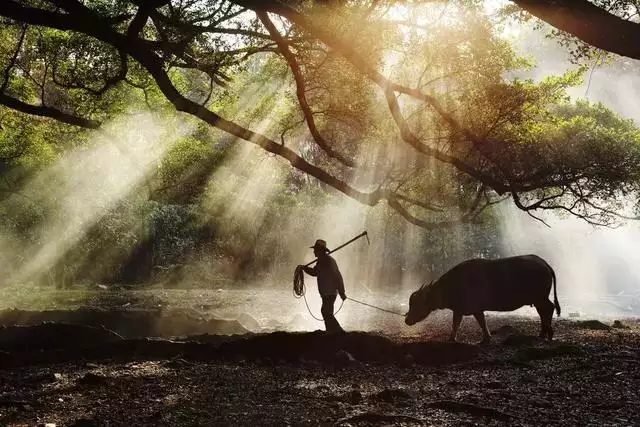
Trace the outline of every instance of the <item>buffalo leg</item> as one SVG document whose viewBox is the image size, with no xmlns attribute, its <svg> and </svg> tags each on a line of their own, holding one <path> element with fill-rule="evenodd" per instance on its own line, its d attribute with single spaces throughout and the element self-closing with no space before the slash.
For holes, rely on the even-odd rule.
<svg viewBox="0 0 640 427">
<path fill-rule="evenodd" d="M 462 321 L 463 315 L 454 311 L 453 314 L 453 319 L 452 330 L 450 338 L 450 341 L 456 341 L 457 334 Z"/>
<path fill-rule="evenodd" d="M 491 338 L 491 336 L 486 324 L 486 320 L 484 314 L 484 312 L 480 311 L 482 312 L 474 313 L 474 316 L 482 330 L 483 336 L 482 343 L 486 343 L 490 342 Z"/>
<path fill-rule="evenodd" d="M 552 326 L 551 326 L 554 308 L 554 304 L 550 300 L 547 299 L 535 304 L 536 309 L 540 317 L 541 323 L 541 327 L 540 338 L 545 339 L 551 340 L 553 337 L 553 330 Z"/>
</svg>

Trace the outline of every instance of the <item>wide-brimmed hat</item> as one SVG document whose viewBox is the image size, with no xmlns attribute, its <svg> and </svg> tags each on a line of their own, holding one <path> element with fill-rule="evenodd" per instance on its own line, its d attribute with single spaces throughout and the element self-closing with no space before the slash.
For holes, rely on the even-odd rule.
<svg viewBox="0 0 640 427">
<path fill-rule="evenodd" d="M 313 246 L 310 247 L 314 249 L 317 248 L 324 250 L 325 252 L 329 252 L 329 249 L 327 248 L 327 244 L 325 240 L 319 239 L 318 239 Z"/>
</svg>

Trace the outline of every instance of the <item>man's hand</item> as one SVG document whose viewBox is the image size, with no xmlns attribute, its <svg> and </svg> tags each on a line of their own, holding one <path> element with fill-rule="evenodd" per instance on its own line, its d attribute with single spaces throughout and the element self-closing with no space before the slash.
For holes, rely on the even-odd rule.
<svg viewBox="0 0 640 427">
<path fill-rule="evenodd" d="M 341 293 L 340 296 L 344 302 L 345 299 L 346 300 L 347 297 L 345 293 Z"/>
</svg>

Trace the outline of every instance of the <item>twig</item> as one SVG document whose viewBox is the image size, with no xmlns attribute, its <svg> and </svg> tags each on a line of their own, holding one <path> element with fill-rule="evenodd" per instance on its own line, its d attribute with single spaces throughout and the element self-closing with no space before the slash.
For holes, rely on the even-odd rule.
<svg viewBox="0 0 640 427">
<path fill-rule="evenodd" d="M 25 401 L 16 400 L 4 399 L 0 399 L 0 406 L 22 406 L 29 405 L 29 402 Z"/>
<path fill-rule="evenodd" d="M 380 413 L 374 412 L 365 412 L 341 419 L 335 423 L 339 425 L 345 423 L 364 421 L 366 422 L 377 423 L 406 422 L 410 422 L 414 423 L 423 424 L 426 422 L 425 421 L 415 417 L 405 415 L 387 414 Z"/>
<path fill-rule="evenodd" d="M 433 408 L 440 409 L 451 412 L 463 412 L 477 416 L 483 416 L 501 420 L 510 420 L 514 416 L 494 408 L 477 405 L 474 404 L 447 400 L 442 400 L 440 401 L 435 401 L 427 404 L 428 407 Z"/>
</svg>

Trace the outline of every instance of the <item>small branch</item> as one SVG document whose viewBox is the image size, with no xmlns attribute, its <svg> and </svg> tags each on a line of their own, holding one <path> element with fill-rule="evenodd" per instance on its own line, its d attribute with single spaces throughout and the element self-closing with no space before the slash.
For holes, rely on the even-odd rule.
<svg viewBox="0 0 640 427">
<path fill-rule="evenodd" d="M 494 408 L 456 401 L 446 400 L 441 400 L 428 403 L 427 406 L 432 408 L 445 410 L 445 411 L 457 413 L 462 412 L 477 416 L 481 416 L 506 421 L 513 420 L 514 416 Z"/>
<path fill-rule="evenodd" d="M 522 203 L 520 199 L 518 194 L 516 192 L 512 192 L 511 194 L 515 205 L 520 209 L 524 211 L 530 216 L 534 219 L 541 222 L 541 223 L 550 228 L 551 228 L 548 223 L 547 223 L 542 219 L 538 217 L 531 213 L 531 209 L 527 209 L 529 208 L 523 204 Z"/>
<path fill-rule="evenodd" d="M 20 37 L 17 46 L 13 55 L 9 63 L 4 71 L 4 79 L 0 88 L 0 93 L 4 93 L 5 90 L 9 83 L 11 70 L 15 64 L 19 54 L 22 49 L 22 47 L 28 26 L 23 24 Z"/>
<path fill-rule="evenodd" d="M 210 76 L 209 86 L 209 90 L 207 96 L 203 102 L 202 101 L 201 105 L 206 106 L 206 105 L 210 100 L 213 92 L 214 84 L 214 78 Z"/>
<path fill-rule="evenodd" d="M 449 227 L 457 223 L 454 221 L 438 221 L 432 222 L 426 221 L 417 217 L 413 215 L 392 195 L 387 195 L 386 198 L 389 206 L 399 214 L 406 220 L 411 223 L 415 225 L 428 230 L 437 229 L 444 227 Z"/>
<path fill-rule="evenodd" d="M 347 423 L 347 424 L 363 422 L 377 424 L 381 424 L 410 423 L 415 423 L 421 425 L 425 424 L 425 420 L 410 416 L 405 415 L 387 414 L 372 412 L 364 412 L 337 420 L 335 425 L 341 425 Z"/>
<path fill-rule="evenodd" d="M 414 198 L 409 197 L 405 195 L 395 194 L 394 197 L 399 200 L 401 200 L 416 206 L 423 208 L 423 209 L 435 212 L 442 212 L 442 208 Z"/>
</svg>

